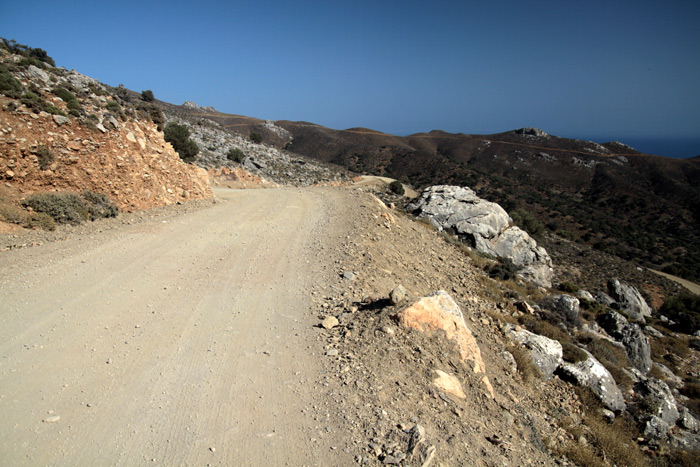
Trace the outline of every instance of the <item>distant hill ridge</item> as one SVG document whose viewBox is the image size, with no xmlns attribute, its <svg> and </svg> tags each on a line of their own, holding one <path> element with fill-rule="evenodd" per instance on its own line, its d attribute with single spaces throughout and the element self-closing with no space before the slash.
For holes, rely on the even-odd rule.
<svg viewBox="0 0 700 467">
<path fill-rule="evenodd" d="M 567 238 L 586 243 L 598 249 L 694 280 L 700 280 L 700 169 L 700 158 L 674 159 L 645 154 L 623 143 L 613 141 L 602 144 L 589 141 L 556 137 L 536 128 L 523 128 L 490 135 L 473 135 L 436 130 L 401 137 L 366 128 L 332 129 L 314 123 L 282 120 L 271 123 L 290 132 L 292 139 L 280 137 L 265 127 L 265 120 L 216 112 L 205 117 L 239 133 L 259 132 L 264 137 L 264 142 L 321 161 L 340 165 L 354 171 L 396 178 L 420 188 L 440 184 L 448 184 L 472 187 L 480 196 L 503 205 L 510 212 L 520 208 L 529 211 L 551 231 Z"/>
</svg>

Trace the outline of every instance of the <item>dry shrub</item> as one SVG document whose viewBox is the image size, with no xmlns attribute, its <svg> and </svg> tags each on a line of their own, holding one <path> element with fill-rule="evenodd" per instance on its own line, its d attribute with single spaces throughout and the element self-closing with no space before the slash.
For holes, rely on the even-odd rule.
<svg viewBox="0 0 700 467">
<path fill-rule="evenodd" d="M 44 230 L 51 231 L 56 230 L 56 223 L 49 215 L 37 212 L 29 212 L 11 204 L 0 204 L 0 219 L 8 223 L 16 224 L 26 228 L 40 228 Z"/>
<path fill-rule="evenodd" d="M 476 279 L 479 284 L 477 292 L 482 298 L 495 302 L 505 302 L 506 298 L 501 288 L 498 283 L 494 280 L 487 277 L 483 275 L 477 275 Z"/>
<path fill-rule="evenodd" d="M 522 324 L 531 332 L 559 341 L 560 343 L 571 342 L 571 337 L 562 329 L 548 321 L 543 320 L 529 315 L 525 315 L 522 320 Z"/>
<path fill-rule="evenodd" d="M 507 349 L 513 356 L 516 362 L 517 368 L 524 382 L 529 385 L 539 381 L 542 377 L 541 371 L 539 369 L 534 363 L 528 352 L 518 345 L 513 344 L 509 344 Z"/>
<path fill-rule="evenodd" d="M 562 343 L 563 359 L 568 362 L 573 363 L 577 363 L 588 359 L 587 355 L 581 348 L 574 344 L 569 342 Z"/>
<path fill-rule="evenodd" d="M 686 381 L 683 386 L 680 390 L 681 394 L 682 394 L 690 399 L 684 404 L 693 414 L 696 417 L 700 417 L 700 384 L 695 383 Z"/>
<path fill-rule="evenodd" d="M 519 324 L 518 320 L 509 314 L 499 313 L 495 311 L 490 310 L 486 310 L 485 313 L 486 315 L 499 322 L 506 323 L 514 325 L 518 325 Z"/>
<path fill-rule="evenodd" d="M 585 433 L 587 444 L 574 443 L 568 446 L 561 452 L 578 466 L 597 466 L 614 465 L 640 467 L 650 464 L 634 440 L 639 436 L 633 421 L 621 415 L 611 423 L 605 420 L 601 414 L 602 405 L 596 396 L 592 394 L 590 390 L 583 388 L 577 388 L 577 392 L 582 402 L 588 409 L 583 421 L 587 429 L 564 419 L 560 421 L 560 426 L 577 438 Z"/>
<path fill-rule="evenodd" d="M 687 358 L 690 353 L 687 342 L 682 339 L 671 336 L 665 336 L 657 339 L 653 339 L 651 343 L 652 347 L 652 352 L 662 357 L 668 354 L 674 355 L 680 358 Z"/>
</svg>

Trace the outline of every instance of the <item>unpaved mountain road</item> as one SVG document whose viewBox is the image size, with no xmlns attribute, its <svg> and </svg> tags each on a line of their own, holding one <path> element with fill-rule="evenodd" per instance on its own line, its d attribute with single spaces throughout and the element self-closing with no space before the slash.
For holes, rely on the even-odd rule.
<svg viewBox="0 0 700 467">
<path fill-rule="evenodd" d="M 220 201 L 212 207 L 163 220 L 152 220 L 109 231 L 0 254 L 0 465 L 344 465 L 353 462 L 351 455 L 334 448 L 343 441 L 319 434 L 323 393 L 316 386 L 322 375 L 315 315 L 308 300 L 315 282 L 331 274 L 333 258 L 325 253 L 344 236 L 340 192 L 322 189 L 218 190 Z"/>
</svg>

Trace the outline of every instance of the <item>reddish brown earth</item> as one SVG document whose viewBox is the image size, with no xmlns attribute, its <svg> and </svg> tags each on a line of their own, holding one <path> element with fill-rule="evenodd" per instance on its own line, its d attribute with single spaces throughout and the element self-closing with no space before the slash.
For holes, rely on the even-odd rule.
<svg viewBox="0 0 700 467">
<path fill-rule="evenodd" d="M 0 97 L 0 182 L 23 195 L 38 191 L 69 191 L 80 192 L 84 190 L 107 194 L 121 209 L 127 211 L 144 209 L 213 196 L 206 171 L 183 162 L 170 144 L 164 141 L 162 132 L 158 132 L 154 124 L 133 120 L 120 123 L 120 128 L 103 133 L 75 121 L 59 126 L 50 115 L 43 112 L 39 115 L 28 111 L 7 111 L 6 104 L 12 100 Z M 37 152 L 40 146 L 46 146 L 55 159 L 45 171 L 39 167 Z"/>
</svg>

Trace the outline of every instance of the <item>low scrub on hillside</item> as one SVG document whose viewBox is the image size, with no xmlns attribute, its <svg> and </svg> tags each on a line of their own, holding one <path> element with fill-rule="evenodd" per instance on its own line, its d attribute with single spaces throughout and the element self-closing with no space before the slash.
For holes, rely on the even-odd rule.
<svg viewBox="0 0 700 467">
<path fill-rule="evenodd" d="M 85 191 L 80 195 L 73 193 L 36 193 L 26 198 L 23 202 L 23 206 L 35 212 L 47 215 L 55 222 L 61 224 L 78 224 L 84 221 L 110 217 L 115 217 L 118 213 L 118 207 L 112 203 L 106 195 L 94 193 L 89 191 Z"/>
<path fill-rule="evenodd" d="M 195 142 L 189 138 L 190 136 L 190 132 L 187 126 L 171 122 L 166 125 L 164 132 L 164 137 L 165 141 L 170 142 L 175 150 L 180 156 L 183 161 L 188 162 L 194 161 L 195 157 L 199 152 L 199 148 Z"/>
<path fill-rule="evenodd" d="M 405 191 L 404 187 L 402 183 L 396 180 L 394 180 L 389 184 L 389 188 L 391 192 L 396 194 L 399 195 L 404 195 Z"/>
<path fill-rule="evenodd" d="M 22 95 L 23 88 L 21 84 L 4 65 L 0 65 L 0 94 L 2 94 L 12 98 L 18 98 Z"/>
<path fill-rule="evenodd" d="M 229 161 L 232 161 L 238 163 L 242 163 L 244 159 L 245 155 L 243 151 L 241 149 L 237 148 L 232 148 L 227 152 L 226 156 Z"/>
<path fill-rule="evenodd" d="M 661 314 L 666 316 L 676 322 L 675 329 L 681 332 L 692 334 L 700 329 L 700 296 L 689 293 L 685 293 L 674 297 L 670 298 L 664 302 L 660 310 Z"/>
</svg>

